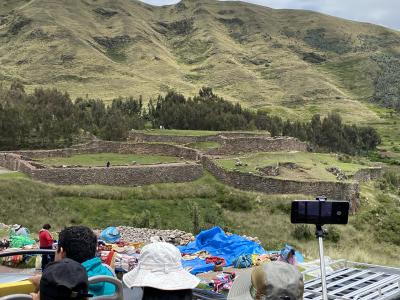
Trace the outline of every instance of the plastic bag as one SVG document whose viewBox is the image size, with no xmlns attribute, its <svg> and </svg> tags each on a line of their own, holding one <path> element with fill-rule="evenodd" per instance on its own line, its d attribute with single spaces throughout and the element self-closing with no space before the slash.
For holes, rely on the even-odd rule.
<svg viewBox="0 0 400 300">
<path fill-rule="evenodd" d="M 13 248 L 21 248 L 28 245 L 32 245 L 36 243 L 36 241 L 29 238 L 30 237 L 23 236 L 14 235 L 10 236 L 10 247 Z"/>
<path fill-rule="evenodd" d="M 35 269 L 37 270 L 41 270 L 42 261 L 42 257 L 41 255 L 37 255 L 36 257 L 35 264 Z"/>
<path fill-rule="evenodd" d="M 119 230 L 115 227 L 108 227 L 102 231 L 99 238 L 104 241 L 108 243 L 116 243 L 120 241 L 120 235 Z"/>
<path fill-rule="evenodd" d="M 246 255 L 242 255 L 236 258 L 233 262 L 234 267 L 237 268 L 248 268 L 252 266 L 253 265 L 252 260 L 252 255 L 250 254 Z"/>
</svg>

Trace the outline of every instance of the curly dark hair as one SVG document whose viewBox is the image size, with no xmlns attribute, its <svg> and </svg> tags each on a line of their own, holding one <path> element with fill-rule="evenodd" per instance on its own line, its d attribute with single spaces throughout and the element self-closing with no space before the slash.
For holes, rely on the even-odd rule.
<svg viewBox="0 0 400 300">
<path fill-rule="evenodd" d="M 51 225 L 47 223 L 45 224 L 44 224 L 42 228 L 47 230 L 51 229 Z"/>
<path fill-rule="evenodd" d="M 58 245 L 59 249 L 62 247 L 66 254 L 66 257 L 71 259 L 77 262 L 82 263 L 86 261 L 95 257 L 97 246 L 97 238 L 93 231 L 89 228 L 85 226 L 70 226 L 72 227 L 67 227 L 62 230 L 59 235 Z"/>
</svg>

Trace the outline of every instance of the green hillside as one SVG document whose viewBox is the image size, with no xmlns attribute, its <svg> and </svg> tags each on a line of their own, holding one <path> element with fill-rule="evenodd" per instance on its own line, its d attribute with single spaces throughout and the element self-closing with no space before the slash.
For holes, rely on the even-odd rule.
<svg viewBox="0 0 400 300">
<path fill-rule="evenodd" d="M 307 118 L 316 112 L 326 113 L 336 109 L 350 122 L 381 122 L 380 116 L 367 103 L 371 101 L 390 107 L 399 107 L 400 58 L 400 33 L 380 26 L 349 21 L 309 11 L 289 10 L 277 10 L 240 2 L 208 0 L 184 0 L 177 4 L 163 7 L 150 6 L 136 0 L 58 0 L 3 0 L 0 4 L 0 81 L 8 82 L 17 77 L 30 89 L 39 86 L 56 87 L 70 92 L 73 97 L 96 97 L 107 100 L 120 95 L 143 95 L 145 100 L 174 88 L 187 95 L 193 95 L 202 86 L 209 86 L 226 99 L 240 102 L 248 107 L 262 108 L 286 117 Z"/>
</svg>

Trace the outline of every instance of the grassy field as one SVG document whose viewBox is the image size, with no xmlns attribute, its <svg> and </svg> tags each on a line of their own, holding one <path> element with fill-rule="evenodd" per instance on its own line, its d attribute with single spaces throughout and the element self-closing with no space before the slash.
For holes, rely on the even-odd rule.
<svg viewBox="0 0 400 300">
<path fill-rule="evenodd" d="M 144 155 L 130 154 L 108 153 L 100 153 L 98 154 L 83 154 L 75 155 L 68 157 L 52 157 L 41 159 L 39 161 L 49 166 L 59 166 L 63 165 L 72 166 L 70 165 L 79 166 L 105 166 L 107 162 L 110 162 L 111 166 L 126 165 L 138 164 L 141 165 L 151 164 L 168 163 L 179 162 L 179 158 L 175 157 L 166 156 L 158 155 Z"/>
<path fill-rule="evenodd" d="M 231 157 L 215 160 L 219 165 L 229 170 L 237 170 L 243 172 L 250 172 L 262 174 L 257 168 L 261 168 L 267 166 L 276 165 L 279 163 L 285 163 L 289 162 L 297 164 L 298 168 L 296 169 L 289 169 L 282 167 L 280 169 L 280 175 L 276 178 L 299 180 L 324 180 L 333 181 L 337 179 L 333 174 L 327 171 L 326 168 L 335 166 L 340 168 L 346 175 L 350 175 L 369 164 L 366 159 L 360 158 L 358 162 L 344 162 L 339 160 L 337 154 L 318 153 L 298 152 L 272 152 L 270 153 L 253 153 L 240 156 L 229 156 Z M 241 166 L 234 166 L 238 157 L 243 165 Z"/>
<path fill-rule="evenodd" d="M 150 130 L 135 130 L 135 132 L 138 132 L 143 133 L 149 135 L 156 135 L 177 136 L 207 136 L 216 135 L 220 132 L 215 131 L 195 130 L 182 130 L 166 129 L 160 130 L 162 129 L 152 129 Z"/>
<path fill-rule="evenodd" d="M 221 146 L 218 142 L 199 142 L 195 143 L 188 144 L 185 146 L 192 148 L 200 150 L 208 150 L 218 148 Z"/>
<path fill-rule="evenodd" d="M 380 122 L 370 124 L 375 127 L 378 131 L 381 136 L 382 140 L 382 144 L 378 148 L 381 152 L 382 155 L 387 156 L 396 160 L 400 162 L 400 113 L 392 110 L 371 106 L 380 116 L 382 121 Z"/>
<path fill-rule="evenodd" d="M 119 0 L 112 3 L 104 2 L 66 2 L 61 6 L 53 1 L 27 1 L 18 0 L 1 3 L 0 11 L 4 14 L 4 23 L 0 29 L 0 54 L 1 60 L 0 80 L 9 83 L 13 79 L 21 79 L 29 92 L 40 86 L 55 87 L 68 92 L 73 98 L 80 97 L 100 98 L 107 101 L 119 96 L 132 96 L 136 98 L 142 95 L 145 102 L 171 90 L 176 90 L 191 97 L 203 86 L 213 87 L 214 91 L 229 100 L 242 103 L 245 107 L 262 108 L 288 118 L 309 118 L 314 112 L 325 114 L 336 109 L 344 115 L 345 120 L 360 123 L 380 120 L 364 101 L 373 92 L 377 66 L 370 57 L 376 53 L 387 52 L 398 54 L 400 46 L 398 32 L 374 25 L 349 21 L 309 11 L 291 10 L 275 10 L 246 3 L 230 1 L 185 1 L 182 5 L 161 7 L 147 5 L 138 1 Z M 309 61 L 304 56 L 311 53 L 322 61 Z M 112 18 L 100 12 L 111 12 Z"/>
<path fill-rule="evenodd" d="M 232 232 L 259 237 L 266 249 L 279 249 L 286 243 L 292 244 L 303 252 L 308 260 L 318 258 L 318 247 L 312 233 L 314 229 L 310 227 L 310 235 L 305 239 L 294 233 L 296 226 L 290 224 L 290 200 L 308 197 L 304 195 L 268 195 L 237 190 L 221 184 L 208 174 L 195 182 L 178 184 L 161 184 L 132 188 L 107 187 L 103 186 L 57 186 L 36 182 L 21 176 L 17 177 L 13 174 L 2 174 L 0 178 L 0 204 L 2 208 L 0 215 L 2 222 L 9 224 L 20 223 L 29 227 L 32 232 L 36 231 L 45 223 L 50 222 L 56 230 L 70 224 L 85 224 L 94 228 L 103 228 L 110 225 L 124 225 L 166 228 L 176 228 L 188 231 L 193 231 L 192 215 L 194 206 L 198 206 L 200 224 L 203 229 L 218 225 Z M 335 233 L 334 237 L 326 241 L 326 254 L 334 258 L 345 258 L 358 261 L 396 266 L 400 266 L 397 256 L 400 247 L 386 241 L 382 241 L 377 233 L 378 227 L 366 220 L 380 204 L 382 193 L 372 184 L 361 187 L 362 205 L 359 215 L 350 217 L 350 225 L 331 228 L 331 232 Z M 385 195 L 387 201 L 398 201 L 400 197 L 393 195 Z M 392 212 L 388 210 L 386 214 L 382 212 L 380 218 L 384 220 L 390 217 Z"/>
</svg>

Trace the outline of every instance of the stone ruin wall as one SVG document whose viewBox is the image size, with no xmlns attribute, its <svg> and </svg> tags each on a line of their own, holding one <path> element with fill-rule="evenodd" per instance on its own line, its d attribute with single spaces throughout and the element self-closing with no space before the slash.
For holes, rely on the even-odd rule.
<svg viewBox="0 0 400 300">
<path fill-rule="evenodd" d="M 252 138 L 250 137 L 267 138 L 271 135 L 267 132 L 263 133 L 239 132 L 230 131 L 228 132 L 221 132 L 217 134 L 212 135 L 200 136 L 187 136 L 167 135 L 163 135 L 147 134 L 142 132 L 130 131 L 128 138 L 129 141 L 138 142 L 155 142 L 168 143 L 185 144 L 201 142 L 221 142 L 222 144 L 223 139 L 232 138 Z"/>
<path fill-rule="evenodd" d="M 357 171 L 352 177 L 353 180 L 360 182 L 365 182 L 378 179 L 382 177 L 385 170 L 384 168 L 380 167 L 373 167 L 369 168 L 364 168 Z"/>
<path fill-rule="evenodd" d="M 74 184 L 81 185 L 96 184 L 126 186 L 134 186 L 158 183 L 175 182 L 184 182 L 196 180 L 203 175 L 203 169 L 201 164 L 187 162 L 155 165 L 129 166 L 114 167 L 108 168 L 102 167 L 90 168 L 92 167 L 72 168 L 48 168 L 30 159 L 35 158 L 40 158 L 60 156 L 68 156 L 81 153 L 98 153 L 107 152 L 124 153 L 147 154 L 160 154 L 174 156 L 189 160 L 194 160 L 199 159 L 199 154 L 196 150 L 172 145 L 154 144 L 135 144 L 98 141 L 74 148 L 51 150 L 23 151 L 7 152 L 0 153 L 0 165 L 8 169 L 15 171 L 20 171 L 28 175 L 34 179 L 57 184 Z"/>
<path fill-rule="evenodd" d="M 245 152 L 268 152 L 291 151 L 297 151 L 306 152 L 308 147 L 306 143 L 302 142 L 295 138 L 285 137 L 266 138 L 252 137 L 244 137 L 246 138 L 224 139 L 221 144 L 221 147 L 207 151 L 207 154 L 212 155 L 224 155 L 237 154 Z"/>
<path fill-rule="evenodd" d="M 87 168 L 62 168 L 40 169 L 32 171 L 31 175 L 34 179 L 46 182 L 67 185 L 88 185 L 95 184 L 115 186 L 137 186 L 160 183 L 173 183 L 193 181 L 199 178 L 203 175 L 203 169 L 200 164 L 190 163 L 176 163 L 178 164 L 141 166 L 115 167 L 107 168 L 103 167 Z"/>
<path fill-rule="evenodd" d="M 255 191 L 262 192 L 268 194 L 294 194 L 309 195 L 313 197 L 324 195 L 328 197 L 328 199 L 343 200 L 349 201 L 351 204 L 352 210 L 355 211 L 359 204 L 359 184 L 357 183 L 318 181 L 313 182 L 286 180 L 279 179 L 261 176 L 249 173 L 244 173 L 225 170 L 225 169 L 219 166 L 209 157 L 203 155 L 202 159 L 203 167 L 210 172 L 217 178 L 223 182 L 229 185 L 242 190 Z"/>
<path fill-rule="evenodd" d="M 348 200 L 351 204 L 354 211 L 358 207 L 359 195 L 359 183 L 318 181 L 313 182 L 286 180 L 267 177 L 249 173 L 243 173 L 226 170 L 219 166 L 209 157 L 196 150 L 180 146 L 166 144 L 126 143 L 96 141 L 91 143 L 72 148 L 57 150 L 20 151 L 0 153 L 0 165 L 8 169 L 25 173 L 35 179 L 56 184 L 94 184 L 135 186 L 148 184 L 170 182 L 184 182 L 199 179 L 203 174 L 203 168 L 213 174 L 216 178 L 229 185 L 242 190 L 256 191 L 271 194 L 299 194 L 315 196 L 324 195 L 331 199 Z M 33 161 L 29 161 L 27 157 L 38 158 L 57 156 L 66 156 L 81 153 L 100 153 L 103 152 L 150 154 L 161 154 L 179 157 L 189 160 L 201 160 L 201 164 L 197 163 L 180 163 L 164 165 L 115 167 L 109 168 L 46 168 Z M 361 182 L 380 178 L 383 172 L 383 168 L 366 168 L 360 170 L 353 176 L 354 180 Z M 273 149 L 278 149 L 282 146 L 278 138 Z M 300 146 L 294 142 L 293 148 Z"/>
<path fill-rule="evenodd" d="M 66 157 L 78 154 L 112 153 L 131 154 L 154 154 L 180 157 L 189 160 L 199 160 L 200 153 L 197 150 L 181 146 L 166 144 L 130 143 L 126 143 L 102 141 L 95 141 L 90 143 L 76 146 L 72 148 L 49 150 L 29 150 L 6 152 L 3 153 L 11 153 L 20 155 L 28 160 L 31 159 L 37 159 L 49 157 Z"/>
<path fill-rule="evenodd" d="M 130 134 L 128 139 L 136 142 L 158 142 L 184 144 L 199 142 L 203 142 L 212 141 L 220 143 L 221 147 L 206 151 L 206 154 L 211 155 L 223 155 L 236 154 L 244 152 L 266 152 L 289 151 L 307 151 L 308 149 L 307 143 L 302 142 L 296 138 L 288 137 L 276 137 L 272 138 L 267 134 L 255 134 L 244 132 L 224 132 L 211 136 L 183 136 L 161 135 L 150 135 L 132 131 Z"/>
<path fill-rule="evenodd" d="M 200 142 L 204 142 L 213 141 L 218 142 L 221 138 L 217 135 L 201 136 L 185 136 L 163 135 L 157 135 L 147 134 L 139 132 L 131 131 L 129 134 L 128 140 L 134 142 L 141 143 L 145 142 L 166 143 L 186 144 Z"/>
</svg>

